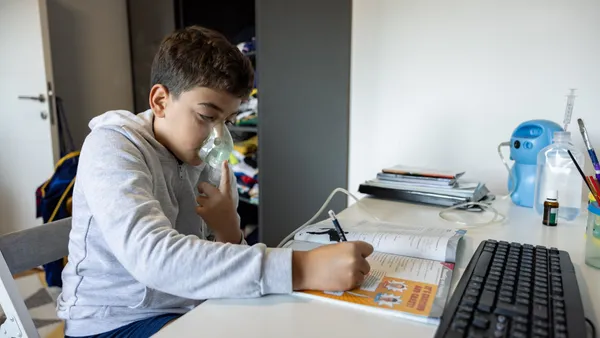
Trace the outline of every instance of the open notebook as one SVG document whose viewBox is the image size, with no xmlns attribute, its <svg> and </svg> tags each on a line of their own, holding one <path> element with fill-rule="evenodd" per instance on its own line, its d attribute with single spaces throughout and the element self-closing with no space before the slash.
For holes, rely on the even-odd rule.
<svg viewBox="0 0 600 338">
<path fill-rule="evenodd" d="M 371 271 L 359 288 L 345 292 L 330 292 L 310 291 L 294 292 L 295 295 L 333 301 L 337 303 L 382 313 L 386 313 L 425 322 L 438 323 L 444 308 L 450 289 L 458 243 L 465 234 L 465 230 L 413 227 L 380 222 L 339 220 L 348 241 L 361 240 L 373 245 L 375 252 L 367 258 L 371 266 Z M 331 221 L 327 220 L 305 228 L 296 234 L 294 239 L 283 246 L 298 250 L 307 250 L 338 241 L 338 235 Z"/>
</svg>

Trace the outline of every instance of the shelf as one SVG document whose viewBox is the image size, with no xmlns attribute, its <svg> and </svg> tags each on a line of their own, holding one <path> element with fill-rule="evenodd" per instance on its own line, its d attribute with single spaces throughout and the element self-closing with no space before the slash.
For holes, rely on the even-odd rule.
<svg viewBox="0 0 600 338">
<path fill-rule="evenodd" d="M 239 196 L 239 201 L 245 203 L 258 206 L 258 202 L 252 201 L 250 199 L 245 197 Z"/>
<path fill-rule="evenodd" d="M 258 131 L 258 127 L 256 126 L 243 126 L 233 125 L 229 125 L 228 127 L 230 131 L 235 132 L 248 132 L 257 133 Z"/>
</svg>

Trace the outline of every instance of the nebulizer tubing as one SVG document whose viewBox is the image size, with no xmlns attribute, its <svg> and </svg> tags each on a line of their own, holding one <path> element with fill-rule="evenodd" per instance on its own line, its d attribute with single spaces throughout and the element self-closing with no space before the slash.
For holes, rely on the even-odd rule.
<svg viewBox="0 0 600 338">
<path fill-rule="evenodd" d="M 293 238 L 296 234 L 312 224 L 325 210 L 331 201 L 334 195 L 339 192 L 343 193 L 354 199 L 359 207 L 364 209 L 363 211 L 377 221 L 381 220 L 372 214 L 363 206 L 361 201 L 355 196 L 345 189 L 341 188 L 335 188 L 331 193 L 325 201 L 319 210 L 306 222 L 294 231 L 287 236 L 279 243 L 277 247 L 280 248 Z"/>
<path fill-rule="evenodd" d="M 447 221 L 452 222 L 467 227 L 479 226 L 479 227 L 503 222 L 507 220 L 507 217 L 489 204 L 480 202 L 466 202 L 443 209 L 439 213 L 439 217 Z M 469 207 L 472 206 L 476 206 L 486 211 L 492 212 L 494 215 L 489 221 L 483 222 L 464 222 L 447 218 L 444 214 L 450 211 L 461 208 Z M 503 142 L 498 145 L 497 149 L 499 156 L 508 172 L 510 182 L 512 182 L 511 186 L 507 195 L 501 196 L 502 199 L 506 199 L 512 195 L 516 189 L 517 184 L 506 159 L 502 153 L 502 147 L 506 146 L 510 147 L 511 143 L 509 142 Z"/>
</svg>

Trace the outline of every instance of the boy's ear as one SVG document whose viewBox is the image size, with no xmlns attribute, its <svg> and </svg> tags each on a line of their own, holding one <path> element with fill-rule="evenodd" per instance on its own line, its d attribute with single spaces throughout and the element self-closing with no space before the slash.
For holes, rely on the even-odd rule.
<svg viewBox="0 0 600 338">
<path fill-rule="evenodd" d="M 164 117 L 169 97 L 169 91 L 165 86 L 160 84 L 156 84 L 151 88 L 149 97 L 149 101 L 150 107 L 153 111 L 156 116 L 160 118 Z"/>
</svg>

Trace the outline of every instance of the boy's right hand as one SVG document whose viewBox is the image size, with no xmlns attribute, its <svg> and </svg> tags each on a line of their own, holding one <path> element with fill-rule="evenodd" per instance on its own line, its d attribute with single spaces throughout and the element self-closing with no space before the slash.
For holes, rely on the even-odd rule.
<svg viewBox="0 0 600 338">
<path fill-rule="evenodd" d="M 361 284 L 370 270 L 370 266 L 366 259 L 373 251 L 373 247 L 370 244 L 360 241 L 354 242 L 345 242 L 327 245 L 308 251 L 294 251 L 292 258 L 293 290 L 344 291 L 352 289 Z"/>
</svg>

